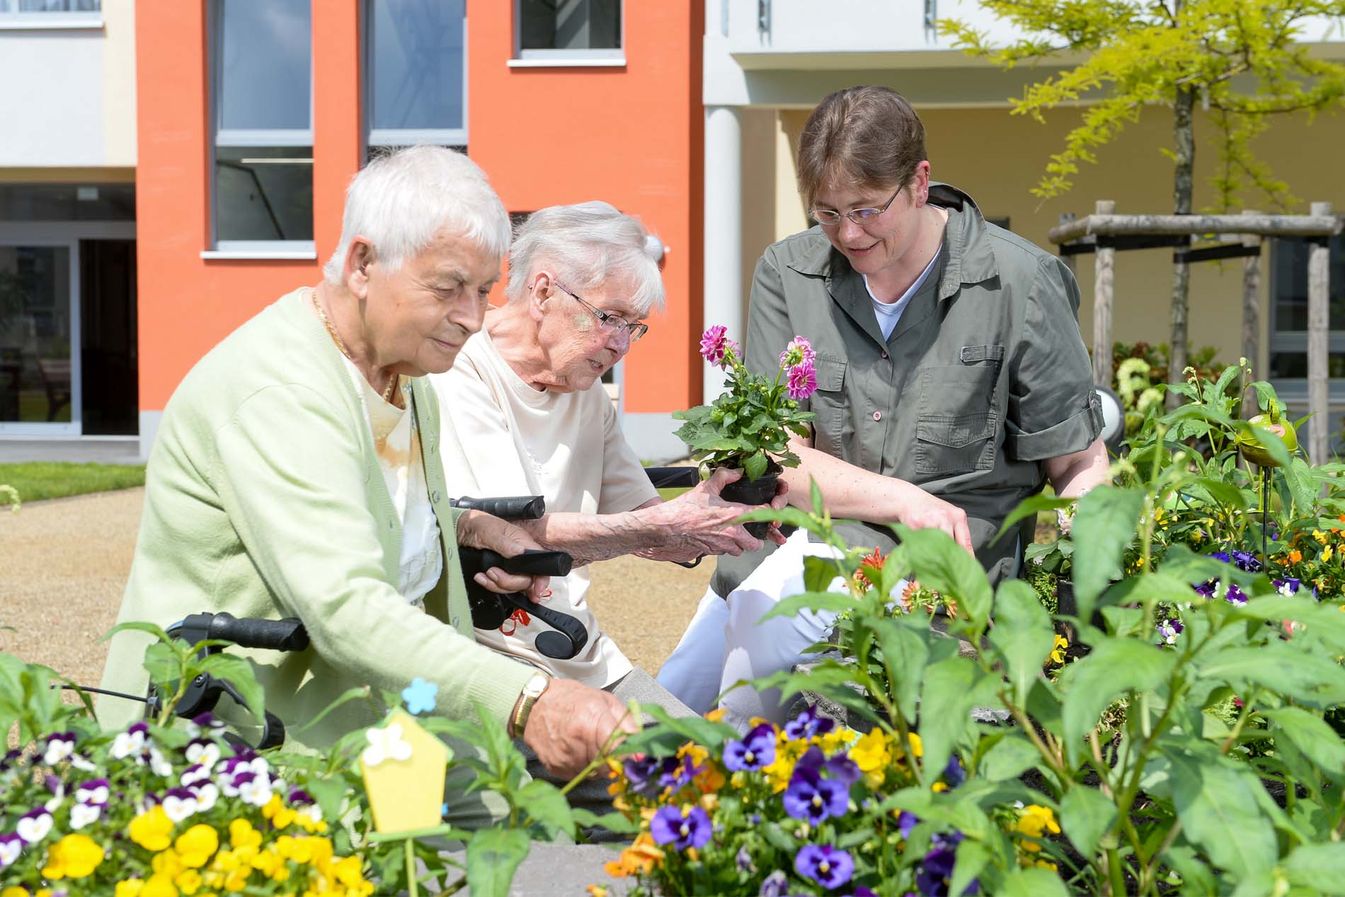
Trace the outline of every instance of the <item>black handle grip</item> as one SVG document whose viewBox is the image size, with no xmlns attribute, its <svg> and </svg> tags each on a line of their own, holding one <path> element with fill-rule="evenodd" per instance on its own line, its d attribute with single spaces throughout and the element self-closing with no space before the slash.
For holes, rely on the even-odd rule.
<svg viewBox="0 0 1345 897">
<path fill-rule="evenodd" d="M 477 498 L 465 496 L 450 501 L 453 507 L 465 510 L 478 510 L 507 520 L 530 519 L 540 519 L 547 512 L 544 496 L 522 496 Z"/>
<path fill-rule="evenodd" d="M 566 576 L 572 570 L 573 559 L 567 552 L 529 549 L 514 557 L 505 557 L 489 549 L 460 547 L 459 551 L 464 571 L 483 571 L 495 566 L 511 574 L 530 575 Z"/>
<path fill-rule="evenodd" d="M 184 629 L 189 628 L 205 632 L 208 639 L 232 642 L 242 647 L 286 651 L 301 651 L 309 647 L 309 638 L 301 621 L 296 618 L 273 620 L 245 618 L 239 619 L 227 613 L 191 615 L 183 621 Z"/>
<path fill-rule="evenodd" d="M 698 467 L 652 467 L 645 470 L 646 474 L 655 488 L 694 487 L 701 481 Z"/>
<path fill-rule="evenodd" d="M 558 659 L 571 659 L 577 656 L 587 642 L 588 634 L 582 622 L 574 617 L 540 604 L 534 604 L 520 593 L 501 595 L 505 602 L 522 609 L 555 629 L 557 633 L 538 633 L 534 643 L 539 652 L 546 656 Z"/>
</svg>

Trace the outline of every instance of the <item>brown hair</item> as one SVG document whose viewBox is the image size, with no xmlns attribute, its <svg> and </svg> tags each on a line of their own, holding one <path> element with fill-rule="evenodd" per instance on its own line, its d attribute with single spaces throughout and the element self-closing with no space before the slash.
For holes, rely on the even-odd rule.
<svg viewBox="0 0 1345 897">
<path fill-rule="evenodd" d="M 905 186 L 909 184 L 919 163 L 927 159 L 923 125 L 908 101 L 888 88 L 876 86 L 858 86 L 835 92 L 824 98 L 809 117 L 801 133 L 798 158 L 798 178 L 800 191 L 808 208 L 825 182 L 839 176 L 861 187 Z"/>
</svg>

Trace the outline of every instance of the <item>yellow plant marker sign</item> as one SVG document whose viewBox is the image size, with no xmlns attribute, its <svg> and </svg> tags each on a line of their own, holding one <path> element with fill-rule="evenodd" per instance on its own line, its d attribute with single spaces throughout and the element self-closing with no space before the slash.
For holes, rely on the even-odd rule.
<svg viewBox="0 0 1345 897">
<path fill-rule="evenodd" d="M 370 728 L 365 732 L 369 743 L 359 758 L 362 776 L 371 807 L 375 828 L 380 834 L 394 834 L 439 826 L 442 821 L 443 796 L 447 765 L 452 753 L 443 741 L 426 731 L 406 711 L 393 711 L 383 728 Z"/>
</svg>

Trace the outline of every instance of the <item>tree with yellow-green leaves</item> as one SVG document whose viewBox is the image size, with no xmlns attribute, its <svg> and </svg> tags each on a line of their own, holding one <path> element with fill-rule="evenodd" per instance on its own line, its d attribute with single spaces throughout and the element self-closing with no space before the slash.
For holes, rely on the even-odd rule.
<svg viewBox="0 0 1345 897">
<path fill-rule="evenodd" d="M 1273 116 L 1303 111 L 1313 114 L 1345 98 L 1345 65 L 1314 57 L 1307 45 L 1297 42 L 1311 19 L 1343 21 L 1345 0 L 1042 0 L 981 0 L 980 6 L 1016 26 L 1025 37 L 1008 45 L 992 45 L 983 33 L 959 21 L 943 20 L 939 25 L 964 50 L 1005 67 L 1071 54 L 1086 54 L 1084 61 L 1028 87 L 1022 98 L 1011 100 L 1013 113 L 1043 119 L 1042 111 L 1082 102 L 1081 122 L 1067 133 L 1063 150 L 1052 155 L 1033 193 L 1046 199 L 1067 192 L 1081 164 L 1096 162 L 1095 152 L 1137 119 L 1146 106 L 1166 106 L 1172 109 L 1173 145 L 1163 151 L 1174 161 L 1173 213 L 1191 214 L 1195 157 L 1193 117 L 1197 104 L 1208 111 L 1218 134 L 1218 162 L 1211 178 L 1217 192 L 1219 211 L 1232 211 L 1244 204 L 1245 193 L 1260 194 L 1279 210 L 1294 202 L 1287 188 L 1252 151 L 1252 139 L 1268 127 Z M 1183 259 L 1175 263 L 1171 300 L 1171 381 L 1179 382 L 1186 364 L 1189 265 Z"/>
</svg>

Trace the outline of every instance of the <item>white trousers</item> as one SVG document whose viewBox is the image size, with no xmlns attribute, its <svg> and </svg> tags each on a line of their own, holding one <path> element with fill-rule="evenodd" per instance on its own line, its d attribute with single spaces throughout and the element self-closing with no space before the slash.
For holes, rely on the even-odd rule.
<svg viewBox="0 0 1345 897">
<path fill-rule="evenodd" d="M 680 642 L 658 674 L 658 683 L 700 714 L 714 707 L 717 699 L 725 711 L 725 721 L 745 731 L 751 717 L 762 717 L 778 723 L 786 722 L 779 689 L 757 690 L 737 683 L 791 668 L 808 657 L 804 649 L 827 638 L 837 614 L 804 610 L 795 615 L 761 620 L 781 599 L 804 592 L 803 559 L 808 556 L 835 557 L 835 551 L 825 544 L 809 542 L 807 531 L 799 530 L 770 555 L 724 600 L 708 589 Z M 845 593 L 844 583 L 837 577 L 829 590 Z"/>
</svg>

